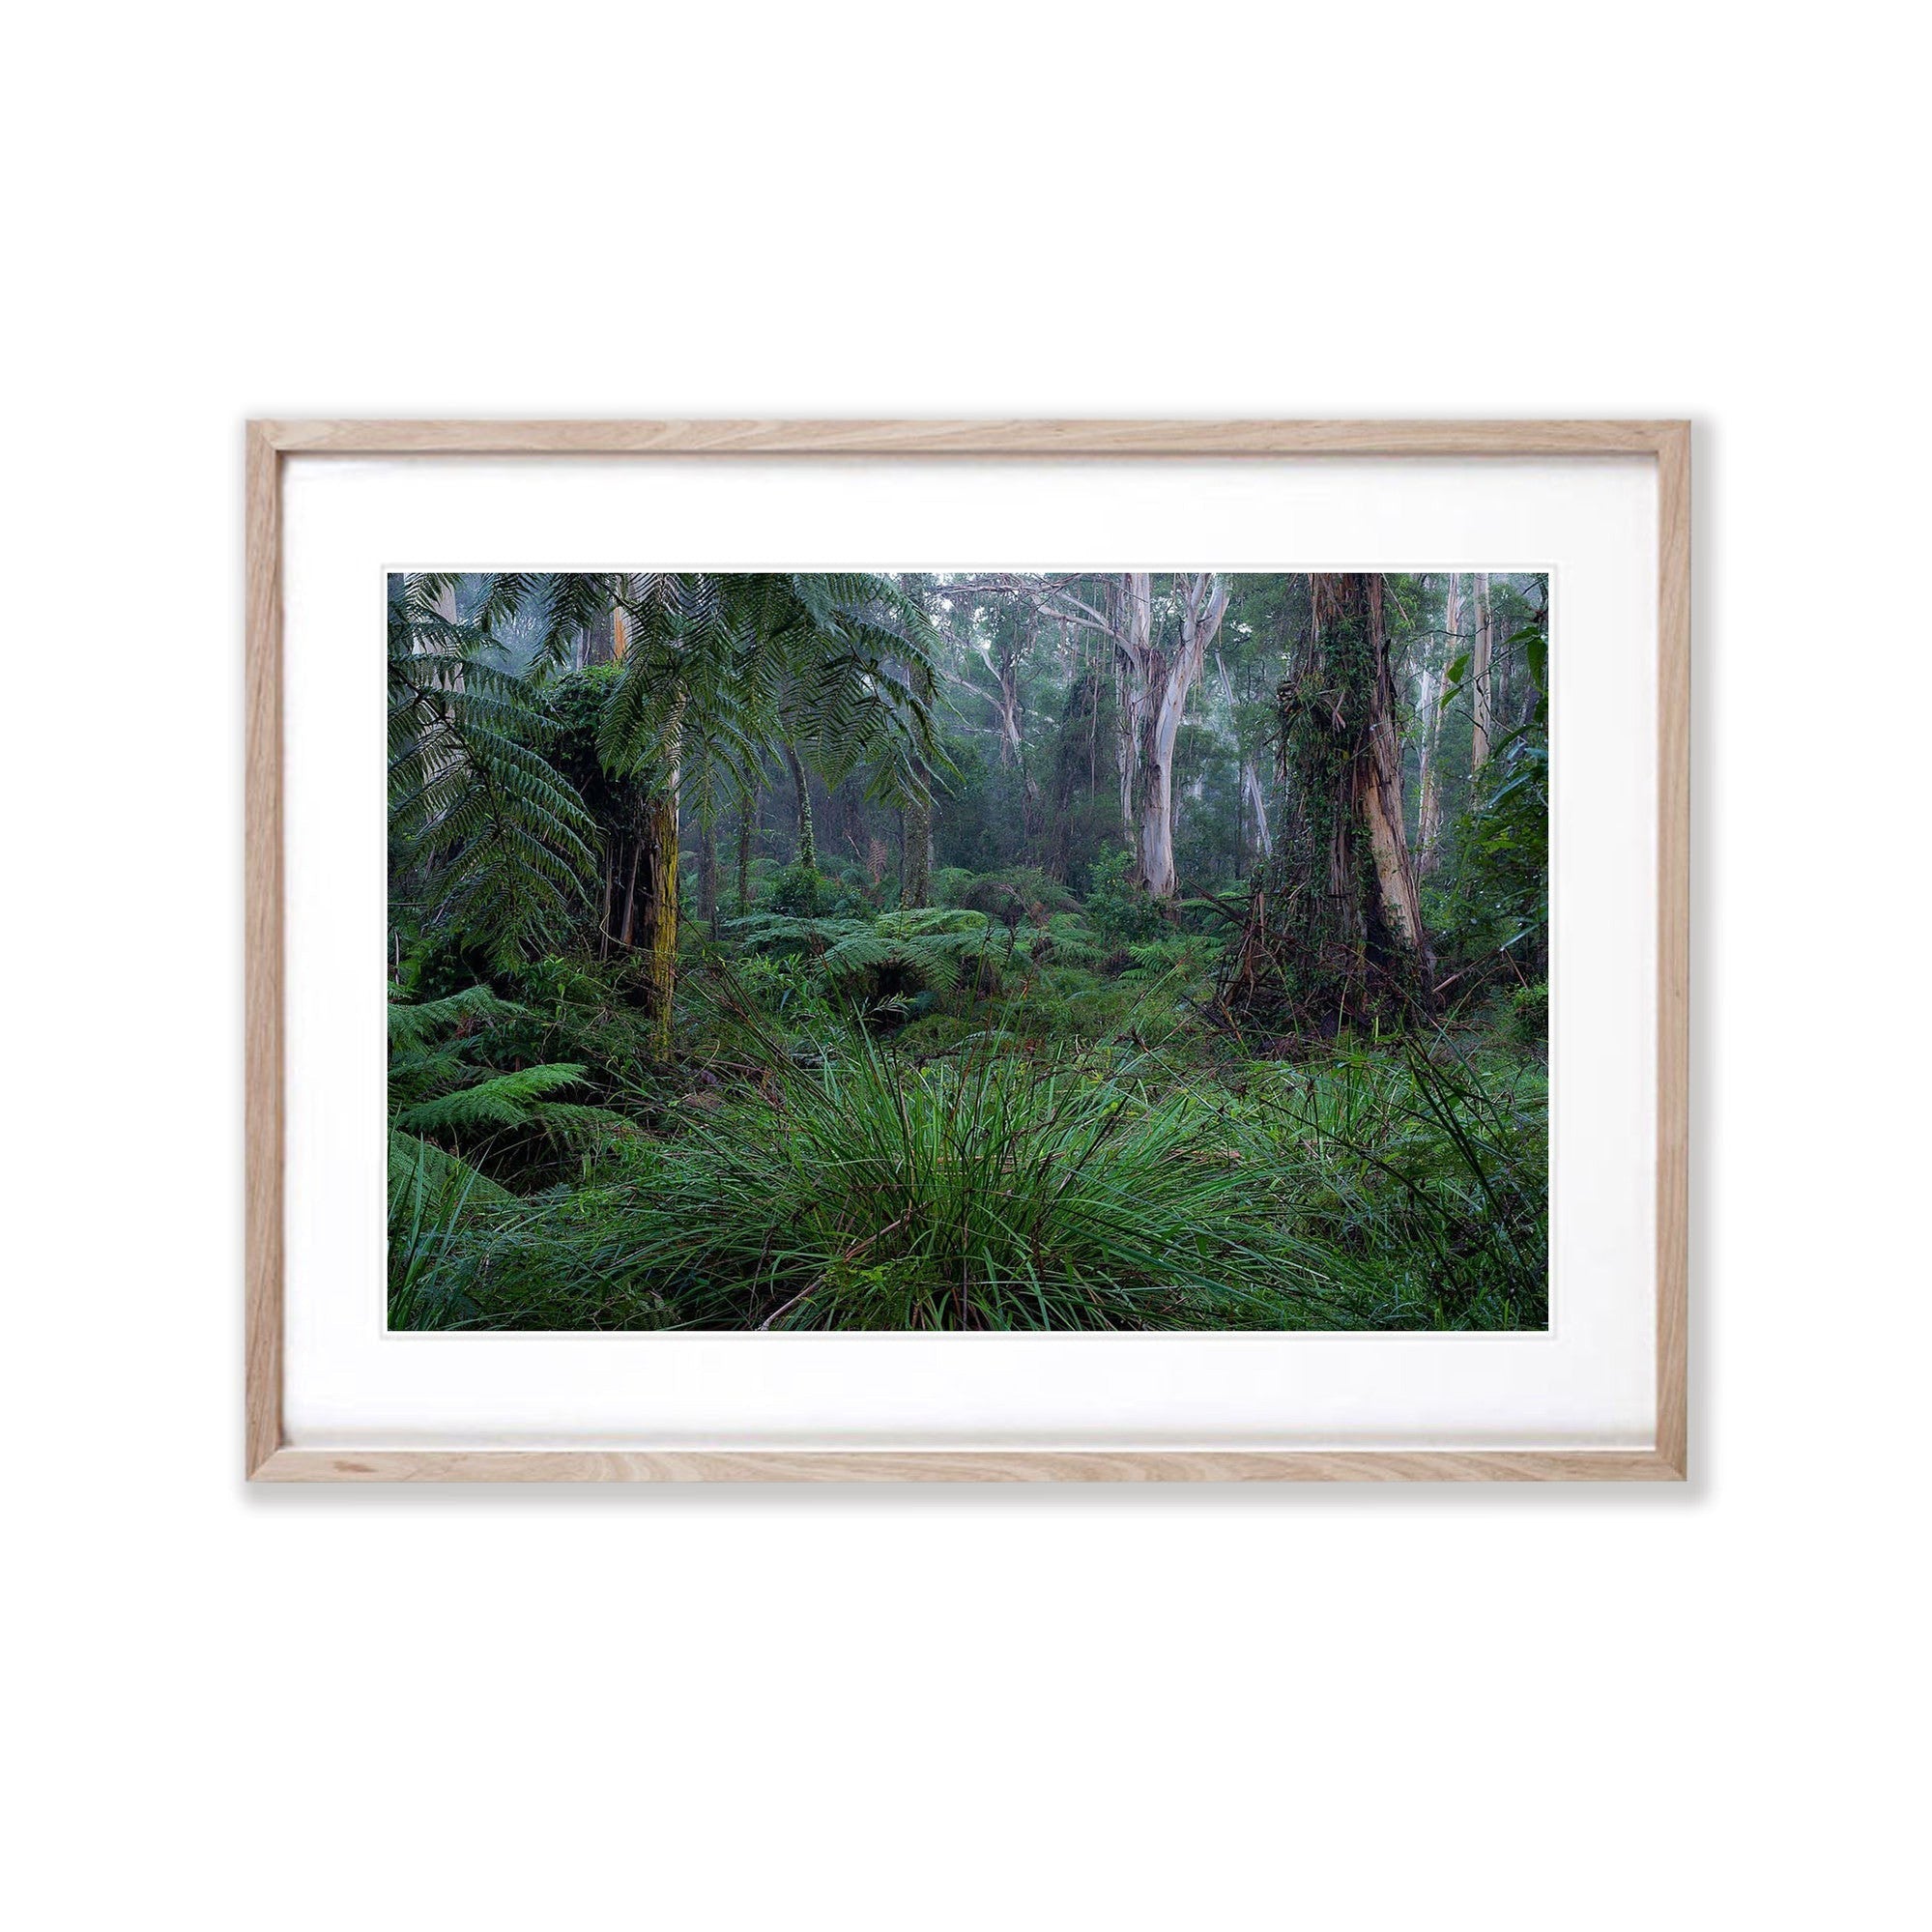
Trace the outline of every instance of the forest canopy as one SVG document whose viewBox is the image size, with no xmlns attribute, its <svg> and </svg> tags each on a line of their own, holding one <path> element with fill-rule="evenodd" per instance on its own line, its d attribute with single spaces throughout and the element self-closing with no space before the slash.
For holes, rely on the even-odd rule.
<svg viewBox="0 0 1932 1932">
<path fill-rule="evenodd" d="M 389 1320 L 415 1328 L 1504 1328 L 1546 1325 L 1547 580 L 1520 573 L 404 573 L 389 578 Z"/>
</svg>

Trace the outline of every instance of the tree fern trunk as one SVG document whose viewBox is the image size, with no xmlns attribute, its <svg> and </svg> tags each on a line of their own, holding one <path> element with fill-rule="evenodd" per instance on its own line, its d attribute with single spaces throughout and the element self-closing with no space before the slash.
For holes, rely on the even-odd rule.
<svg viewBox="0 0 1932 1932">
<path fill-rule="evenodd" d="M 794 784 L 796 814 L 796 835 L 795 863 L 816 872 L 817 860 L 813 814 L 808 777 L 794 748 L 789 742 L 785 747 L 785 756 Z"/>
<path fill-rule="evenodd" d="M 923 788 L 908 800 L 904 811 L 902 906 L 908 908 L 925 907 L 930 901 L 931 880 L 932 804 L 930 791 Z"/>
</svg>

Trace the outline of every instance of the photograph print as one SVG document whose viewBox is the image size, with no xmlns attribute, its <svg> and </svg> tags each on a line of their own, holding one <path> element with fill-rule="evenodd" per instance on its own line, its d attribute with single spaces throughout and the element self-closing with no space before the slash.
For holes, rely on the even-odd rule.
<svg viewBox="0 0 1932 1932">
<path fill-rule="evenodd" d="M 712 573 L 395 572 L 389 577 L 389 1322 L 391 1329 L 459 1331 L 1493 1331 L 1547 1328 L 1548 578 L 1475 568 L 1366 574 L 1175 571 Z"/>
</svg>

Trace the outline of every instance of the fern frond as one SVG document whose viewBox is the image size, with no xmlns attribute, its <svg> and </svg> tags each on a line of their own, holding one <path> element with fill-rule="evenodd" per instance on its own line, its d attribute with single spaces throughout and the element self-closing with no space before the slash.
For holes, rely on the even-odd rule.
<svg viewBox="0 0 1932 1932">
<path fill-rule="evenodd" d="M 475 986 L 435 1000 L 412 1003 L 391 999 L 388 1010 L 388 1032 L 390 1049 L 422 1046 L 434 1033 L 474 1021 L 490 1021 L 528 1018 L 527 1009 L 502 999 L 486 987 Z"/>
<path fill-rule="evenodd" d="M 545 1096 L 580 1081 L 587 1070 L 582 1064 L 559 1063 L 498 1074 L 462 1088 L 406 1107 L 396 1116 L 396 1125 L 410 1134 L 470 1133 L 521 1127 L 534 1123 Z"/>
</svg>

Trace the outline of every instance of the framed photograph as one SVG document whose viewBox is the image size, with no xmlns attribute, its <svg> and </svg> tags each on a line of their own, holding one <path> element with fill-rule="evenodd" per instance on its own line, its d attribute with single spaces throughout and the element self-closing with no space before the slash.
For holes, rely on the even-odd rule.
<svg viewBox="0 0 1932 1932">
<path fill-rule="evenodd" d="M 247 1476 L 272 1482 L 1680 1480 L 1686 1475 L 1689 434 L 1686 422 L 256 421 L 247 426 Z"/>
</svg>

